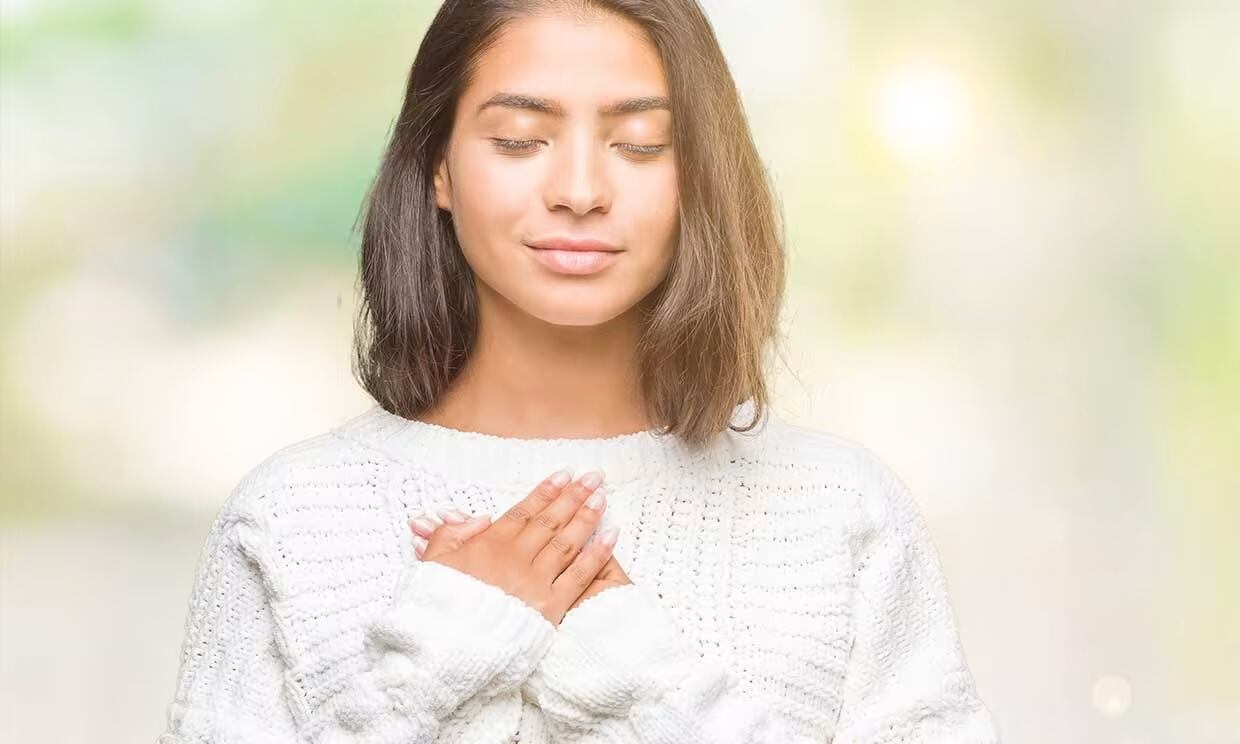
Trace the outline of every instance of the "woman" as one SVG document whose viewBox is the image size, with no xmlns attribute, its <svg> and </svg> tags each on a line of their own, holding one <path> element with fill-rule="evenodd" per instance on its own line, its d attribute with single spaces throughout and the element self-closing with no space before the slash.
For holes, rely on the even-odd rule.
<svg viewBox="0 0 1240 744">
<path fill-rule="evenodd" d="M 378 405 L 319 436 L 285 447 L 246 474 L 221 510 L 206 542 L 195 581 L 176 694 L 161 742 L 806 742 L 995 742 L 998 738 L 963 657 L 941 568 L 923 520 L 902 481 L 866 448 L 843 438 L 783 423 L 768 408 L 764 358 L 775 340 L 785 260 L 776 209 L 729 73 L 708 22 L 694 0 L 593 0 L 589 2 L 446 1 L 430 27 L 413 64 L 403 107 L 367 205 L 361 270 L 364 300 L 356 360 L 359 377 Z"/>
</svg>

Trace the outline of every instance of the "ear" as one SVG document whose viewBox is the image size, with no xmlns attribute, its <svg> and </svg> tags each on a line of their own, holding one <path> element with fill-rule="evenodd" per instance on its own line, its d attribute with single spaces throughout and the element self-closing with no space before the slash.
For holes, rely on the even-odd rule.
<svg viewBox="0 0 1240 744">
<path fill-rule="evenodd" d="M 434 176 L 434 184 L 436 203 L 439 208 L 452 212 L 451 195 L 451 182 L 449 173 L 447 156 L 445 155 L 440 161 Z"/>
</svg>

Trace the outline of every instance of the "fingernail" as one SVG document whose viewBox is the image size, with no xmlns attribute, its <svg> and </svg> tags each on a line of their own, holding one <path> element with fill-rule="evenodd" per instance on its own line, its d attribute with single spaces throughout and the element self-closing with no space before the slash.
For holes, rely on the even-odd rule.
<svg viewBox="0 0 1240 744">
<path fill-rule="evenodd" d="M 605 501 L 605 493 L 603 489 L 599 488 L 592 492 L 585 502 L 586 506 L 592 509 L 597 510 L 601 509 Z"/>
<path fill-rule="evenodd" d="M 580 480 L 581 484 L 586 487 L 592 489 L 598 486 L 603 481 L 603 474 L 600 470 L 592 469 L 583 475 Z"/>
<path fill-rule="evenodd" d="M 599 536 L 600 541 L 607 546 L 614 546 L 617 542 L 619 530 L 619 526 L 611 526 L 602 531 Z"/>
<path fill-rule="evenodd" d="M 468 521 L 469 517 L 463 513 L 456 509 L 441 509 L 436 512 L 444 522 L 452 524 L 460 524 Z"/>
<path fill-rule="evenodd" d="M 570 481 L 572 477 L 572 473 L 569 469 L 565 468 L 557 471 L 549 477 L 549 481 L 557 487 L 562 487 Z"/>
<path fill-rule="evenodd" d="M 418 517 L 409 521 L 418 529 L 424 532 L 430 533 L 435 531 L 436 525 L 426 518 Z"/>
<path fill-rule="evenodd" d="M 430 524 L 436 528 L 441 525 L 441 521 L 435 514 L 425 511 L 416 513 L 413 519 L 420 519 Z"/>
</svg>

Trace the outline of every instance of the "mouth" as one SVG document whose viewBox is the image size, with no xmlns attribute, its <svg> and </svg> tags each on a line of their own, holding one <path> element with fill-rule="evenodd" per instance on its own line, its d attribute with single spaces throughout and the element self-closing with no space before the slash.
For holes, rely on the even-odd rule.
<svg viewBox="0 0 1240 744">
<path fill-rule="evenodd" d="M 557 248 L 542 248 L 526 244 L 526 247 L 537 261 L 553 272 L 566 275 L 589 275 L 602 271 L 617 261 L 622 250 L 592 250 L 576 247 L 569 249 Z"/>
<path fill-rule="evenodd" d="M 610 241 L 591 237 L 576 237 L 565 235 L 554 235 L 528 241 L 529 247 L 542 250 L 579 251 L 608 252 L 616 252 L 622 250 L 620 246 Z"/>
</svg>

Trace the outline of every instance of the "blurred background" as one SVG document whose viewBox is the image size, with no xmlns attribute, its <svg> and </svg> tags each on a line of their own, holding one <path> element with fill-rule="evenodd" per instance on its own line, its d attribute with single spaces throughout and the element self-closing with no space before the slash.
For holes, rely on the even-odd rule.
<svg viewBox="0 0 1240 744">
<path fill-rule="evenodd" d="M 778 370 L 776 410 L 790 420 L 858 439 L 883 457 L 914 489 L 943 558 L 968 660 L 1008 744 L 1215 744 L 1240 742 L 1240 547 L 1240 146 L 1240 3 L 1223 0 L 929 2 L 856 0 L 707 1 L 787 217 L 792 272 L 786 315 L 791 369 Z M 172 694 L 195 562 L 213 516 L 241 475 L 278 447 L 320 432 L 371 404 L 349 374 L 357 238 L 350 231 L 400 102 L 408 67 L 437 2 L 291 3 L 3 0 L 0 4 L 0 406 L 0 602 L 0 739 L 10 742 L 153 742 Z"/>
</svg>

